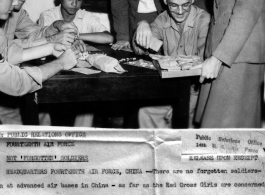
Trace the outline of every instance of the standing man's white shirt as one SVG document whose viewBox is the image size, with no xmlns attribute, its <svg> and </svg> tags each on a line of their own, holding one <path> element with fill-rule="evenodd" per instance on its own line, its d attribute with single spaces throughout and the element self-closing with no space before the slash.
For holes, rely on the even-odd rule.
<svg viewBox="0 0 265 195">
<path fill-rule="evenodd" d="M 157 10 L 155 5 L 154 0 L 139 0 L 139 3 L 137 12 L 140 13 L 149 13 L 156 12 Z"/>
<path fill-rule="evenodd" d="M 100 23 L 100 19 L 92 13 L 85 10 L 83 10 L 79 9 L 76 13 L 76 15 L 73 21 L 73 23 L 77 26 L 79 33 L 94 33 L 99 32 L 108 31 L 108 30 L 104 25 Z M 42 26 L 47 26 L 51 25 L 54 21 L 60 20 L 64 20 L 61 13 L 61 5 L 58 6 L 53 8 L 52 8 L 43 12 L 40 16 L 39 20 L 39 24 Z"/>
</svg>

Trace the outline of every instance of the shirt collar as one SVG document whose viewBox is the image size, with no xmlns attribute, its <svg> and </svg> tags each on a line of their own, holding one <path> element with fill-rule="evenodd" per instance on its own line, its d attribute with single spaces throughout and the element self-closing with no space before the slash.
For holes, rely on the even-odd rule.
<svg viewBox="0 0 265 195">
<path fill-rule="evenodd" d="M 77 19 L 82 19 L 83 17 L 82 16 L 81 9 L 79 9 L 76 13 L 74 20 Z M 61 3 L 58 7 L 58 9 L 59 15 L 62 20 L 64 20 L 61 12 Z"/>
<path fill-rule="evenodd" d="M 184 32 L 189 28 L 187 27 L 193 28 L 194 24 L 194 21 L 196 17 L 196 9 L 192 4 L 191 9 L 191 10 L 188 17 L 185 22 L 184 29 L 183 33 Z M 179 31 L 179 24 L 178 26 L 172 17 L 168 14 L 167 15 L 167 19 L 165 25 L 164 23 L 164 28 L 167 28 L 171 27 L 178 31 Z"/>
</svg>

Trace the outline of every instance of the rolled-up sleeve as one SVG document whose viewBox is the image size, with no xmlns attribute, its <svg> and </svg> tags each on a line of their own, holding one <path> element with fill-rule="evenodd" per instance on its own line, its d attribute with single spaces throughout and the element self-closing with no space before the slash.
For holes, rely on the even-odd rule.
<svg viewBox="0 0 265 195">
<path fill-rule="evenodd" d="M 2 63 L 0 63 L 0 91 L 9 95 L 17 96 L 21 96 L 35 91 L 42 88 L 42 74 L 40 68 L 36 67 L 26 67 L 22 68 L 22 69 L 16 66 L 10 64 L 6 61 Z"/>
<path fill-rule="evenodd" d="M 28 13 L 24 10 L 22 9 L 19 16 L 16 27 L 16 33 L 15 31 L 16 36 L 20 39 L 26 39 L 27 45 L 24 47 L 32 47 L 33 45 L 36 41 L 40 42 L 47 43 L 45 37 L 47 37 L 55 34 L 58 33 L 58 30 L 53 27 L 51 24 L 51 26 L 45 25 L 47 26 L 41 26 L 32 21 L 29 17 Z"/>
</svg>

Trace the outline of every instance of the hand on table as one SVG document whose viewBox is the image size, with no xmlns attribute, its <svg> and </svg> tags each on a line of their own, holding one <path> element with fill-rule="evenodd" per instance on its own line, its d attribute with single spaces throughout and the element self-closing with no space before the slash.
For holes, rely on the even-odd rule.
<svg viewBox="0 0 265 195">
<path fill-rule="evenodd" d="M 147 49 L 150 47 L 150 42 L 152 35 L 151 29 L 149 23 L 145 21 L 142 21 L 138 23 L 138 26 L 136 30 L 136 43 L 143 47 Z"/>
<path fill-rule="evenodd" d="M 123 48 L 131 48 L 130 45 L 129 41 L 118 41 L 114 44 L 113 44 L 111 48 L 114 50 L 121 50 Z"/>
<path fill-rule="evenodd" d="M 222 64 L 222 61 L 221 61 L 215 57 L 213 56 L 211 56 L 211 57 L 205 60 L 202 64 L 202 73 L 200 77 L 200 83 L 204 83 L 203 82 L 205 78 L 209 79 L 213 79 L 217 78 L 220 68 Z"/>
</svg>

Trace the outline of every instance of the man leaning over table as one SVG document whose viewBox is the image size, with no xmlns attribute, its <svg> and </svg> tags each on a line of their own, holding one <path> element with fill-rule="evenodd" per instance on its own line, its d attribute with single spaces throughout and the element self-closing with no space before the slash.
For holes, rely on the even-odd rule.
<svg viewBox="0 0 265 195">
<path fill-rule="evenodd" d="M 13 64 L 19 65 L 22 61 L 22 52 L 18 52 L 23 48 L 28 48 L 49 43 L 56 42 L 62 43 L 70 47 L 74 43 L 76 47 L 80 48 L 85 44 L 78 41 L 74 42 L 75 38 L 74 34 L 79 33 L 74 24 L 67 22 L 62 21 L 57 21 L 52 24 L 53 25 L 42 27 L 32 21 L 29 17 L 27 13 L 22 7 L 26 0 L 16 0 L 12 3 L 15 3 L 13 12 L 9 14 L 9 18 L 4 22 L 3 20 L 3 30 L 5 35 L 8 39 L 8 56 L 9 61 Z M 22 124 L 19 107 L 19 99 L 9 97 L 5 95 L 1 95 L 0 116 L 0 120 L 5 124 Z M 12 45 L 12 43 L 15 37 L 17 38 Z M 81 47 L 77 46 L 81 44 Z M 5 46 L 0 46 L 3 48 Z"/>
<path fill-rule="evenodd" d="M 151 36 L 163 41 L 163 46 L 164 54 L 169 56 L 186 55 L 197 55 L 203 58 L 206 38 L 208 31 L 210 19 L 210 15 L 205 11 L 193 5 L 194 0 L 164 0 L 168 7 L 167 11 L 161 13 L 150 26 L 146 21 L 141 21 L 138 25 L 135 35 L 133 45 L 134 49 L 137 54 L 148 54 Z M 140 128 L 171 128 L 172 106 L 168 105 L 161 105 L 157 106 L 145 107 L 139 109 L 138 119 Z M 193 118 L 198 96 L 198 78 L 194 78 L 192 82 L 190 93 L 189 124 L 189 128 L 193 127 L 192 124 Z"/>
<path fill-rule="evenodd" d="M 18 51 L 22 53 L 21 60 L 27 61 L 36 58 L 41 57 L 52 54 L 55 55 L 64 51 L 59 58 L 50 63 L 45 64 L 38 67 L 28 67 L 20 68 L 11 64 L 8 60 L 8 39 L 2 27 L 6 19 L 7 20 L 15 5 L 18 5 L 16 0 L 13 5 L 13 0 L 0 0 L 0 42 L 1 48 L 0 55 L 1 53 L 0 66 L 0 91 L 6 94 L 14 96 L 19 96 L 23 95 L 27 93 L 33 92 L 41 88 L 43 82 L 58 72 L 64 69 L 69 69 L 76 65 L 77 61 L 78 53 L 73 51 L 69 49 L 64 45 L 59 43 L 57 44 L 52 43 L 28 49 L 24 49 L 22 48 Z M 20 48 L 17 45 L 16 48 Z"/>
</svg>

